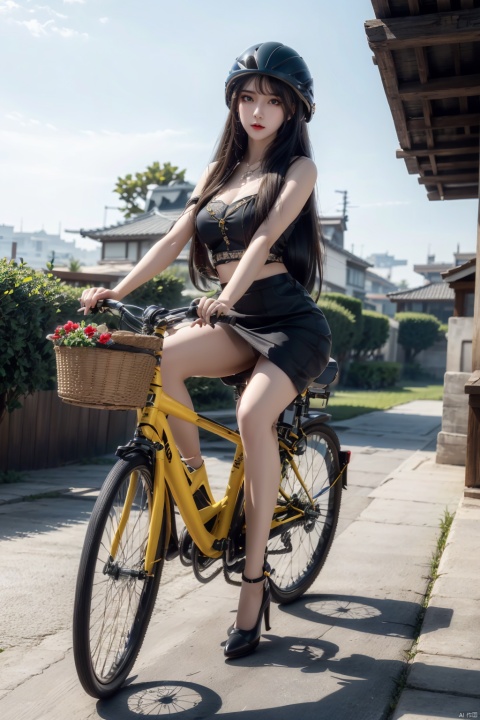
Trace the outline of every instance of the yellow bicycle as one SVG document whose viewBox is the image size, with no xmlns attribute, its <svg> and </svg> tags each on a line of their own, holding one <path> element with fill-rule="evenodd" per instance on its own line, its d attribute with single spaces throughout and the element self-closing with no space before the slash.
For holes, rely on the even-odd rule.
<svg viewBox="0 0 480 720">
<path fill-rule="evenodd" d="M 132 667 L 142 644 L 157 596 L 164 562 L 178 557 L 186 565 L 190 565 L 199 581 L 208 582 L 222 572 L 227 582 L 236 584 L 243 567 L 245 548 L 242 442 L 239 433 L 191 410 L 167 395 L 162 388 L 160 350 L 145 405 L 138 413 L 138 421 L 132 441 L 117 449 L 118 461 L 107 476 L 92 512 L 81 557 L 76 588 L 73 627 L 73 649 L 78 676 L 86 692 L 97 698 L 109 697 L 119 689 Z M 278 420 L 279 451 L 281 460 L 278 501 L 274 511 L 266 555 L 271 568 L 271 596 L 277 603 L 290 603 L 306 592 L 318 575 L 327 557 L 335 533 L 350 452 L 341 450 L 337 435 L 324 423 L 331 417 L 320 410 L 309 411 L 310 398 L 321 398 L 326 406 L 329 396 L 328 385 L 336 376 L 337 366 L 333 359 L 317 381 L 285 410 Z M 234 444 L 235 452 L 224 498 L 212 502 L 196 487 L 191 469 L 183 461 L 175 444 L 168 420 L 169 415 L 178 417 Z M 141 320 L 122 303 L 108 300 L 102 303 L 104 309 L 119 315 L 130 329 L 162 338 L 167 330 L 196 311 L 190 307 L 170 311 L 153 306 L 144 311 Z M 245 373 L 228 379 L 240 394 L 246 382 Z M 174 510 L 176 504 L 183 519 L 185 528 L 178 538 Z"/>
</svg>

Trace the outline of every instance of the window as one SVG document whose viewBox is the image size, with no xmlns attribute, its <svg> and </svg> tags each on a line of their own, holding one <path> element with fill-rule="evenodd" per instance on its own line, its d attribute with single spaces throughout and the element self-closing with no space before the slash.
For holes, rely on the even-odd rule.
<svg viewBox="0 0 480 720">
<path fill-rule="evenodd" d="M 128 242 L 128 252 L 127 256 L 129 261 L 136 262 L 137 260 L 137 253 L 138 243 L 136 242 Z"/>
<path fill-rule="evenodd" d="M 126 259 L 126 242 L 104 242 L 104 259 L 108 260 L 111 259 Z"/>
<path fill-rule="evenodd" d="M 347 284 L 358 287 L 364 288 L 365 284 L 365 274 L 361 270 L 351 267 L 347 267 Z"/>
</svg>

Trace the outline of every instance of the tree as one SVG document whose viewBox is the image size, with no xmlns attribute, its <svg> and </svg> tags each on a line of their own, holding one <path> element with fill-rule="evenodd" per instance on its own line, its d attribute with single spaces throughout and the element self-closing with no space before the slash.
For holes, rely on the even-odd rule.
<svg viewBox="0 0 480 720">
<path fill-rule="evenodd" d="M 322 293 L 322 297 L 328 300 L 331 300 L 348 310 L 354 317 L 355 324 L 354 345 L 358 343 L 362 337 L 363 327 L 362 301 L 358 299 L 343 293 L 330 292 Z"/>
<path fill-rule="evenodd" d="M 69 264 L 69 268 L 68 268 L 70 272 L 79 272 L 82 265 L 81 261 L 77 259 L 71 258 Z"/>
<path fill-rule="evenodd" d="M 120 208 L 126 218 L 130 218 L 144 211 L 143 204 L 146 199 L 148 186 L 151 185 L 167 185 L 173 181 L 184 182 L 186 169 L 180 171 L 178 166 L 173 166 L 170 162 L 165 163 L 161 166 L 159 162 L 155 161 L 142 172 L 138 172 L 134 175 L 128 174 L 124 177 L 118 177 L 114 190 L 119 196 L 121 201 L 125 202 L 125 207 Z"/>
<path fill-rule="evenodd" d="M 428 314 L 412 312 L 403 312 L 395 314 L 395 318 L 399 323 L 398 343 L 404 348 L 406 363 L 412 363 L 418 353 L 432 346 L 437 339 L 441 325 L 440 321 L 435 317 Z"/>
<path fill-rule="evenodd" d="M 387 342 L 390 328 L 389 320 L 387 316 L 374 311 L 363 310 L 363 332 L 360 338 L 354 345 L 355 355 L 357 359 L 363 359 L 371 357 Z"/>
<path fill-rule="evenodd" d="M 341 369 L 345 360 L 353 346 L 355 331 L 355 320 L 354 316 L 351 312 L 341 305 L 332 300 L 321 297 L 318 304 L 324 313 L 331 330 L 332 336 L 332 355 L 338 362 Z"/>
</svg>

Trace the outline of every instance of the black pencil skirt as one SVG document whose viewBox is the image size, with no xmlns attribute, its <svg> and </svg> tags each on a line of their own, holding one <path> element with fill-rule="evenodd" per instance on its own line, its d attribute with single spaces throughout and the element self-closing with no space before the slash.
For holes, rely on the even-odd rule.
<svg viewBox="0 0 480 720">
<path fill-rule="evenodd" d="M 243 297 L 233 306 L 233 310 L 241 315 L 231 328 L 243 338 L 261 355 L 267 358 L 287 374 L 299 392 L 303 392 L 308 386 L 325 368 L 330 357 L 331 343 L 330 329 L 323 313 L 302 285 L 295 280 L 289 273 L 282 273 L 270 277 L 254 281 Z"/>
</svg>

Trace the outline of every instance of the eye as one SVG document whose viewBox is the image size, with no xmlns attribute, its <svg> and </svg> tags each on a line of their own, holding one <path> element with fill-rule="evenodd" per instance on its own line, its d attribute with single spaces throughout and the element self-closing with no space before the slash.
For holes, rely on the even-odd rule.
<svg viewBox="0 0 480 720">
<path fill-rule="evenodd" d="M 277 98 L 272 98 L 270 101 L 271 104 L 276 105 L 281 105 L 281 101 Z"/>
<path fill-rule="evenodd" d="M 252 96 L 251 96 L 247 94 L 243 94 L 241 97 L 241 100 L 244 102 L 250 102 L 253 100 Z"/>
</svg>

